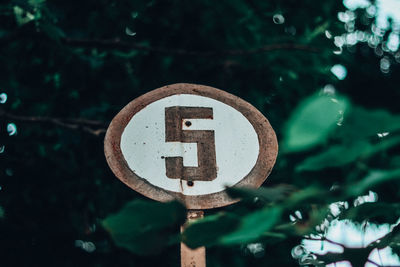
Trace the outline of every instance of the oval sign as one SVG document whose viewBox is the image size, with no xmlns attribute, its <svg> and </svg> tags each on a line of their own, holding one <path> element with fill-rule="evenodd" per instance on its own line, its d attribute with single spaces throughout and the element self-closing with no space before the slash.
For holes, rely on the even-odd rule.
<svg viewBox="0 0 400 267">
<path fill-rule="evenodd" d="M 269 175 L 276 160 L 278 146 L 275 133 L 268 121 L 257 109 L 247 102 L 224 91 L 207 86 L 181 83 L 162 87 L 145 94 L 134 100 L 121 110 L 112 121 L 107 131 L 104 145 L 107 162 L 116 176 L 129 187 L 150 198 L 160 201 L 180 200 L 189 209 L 206 209 L 219 207 L 231 204 L 238 201 L 229 197 L 225 191 L 226 187 L 236 186 L 259 187 Z"/>
</svg>

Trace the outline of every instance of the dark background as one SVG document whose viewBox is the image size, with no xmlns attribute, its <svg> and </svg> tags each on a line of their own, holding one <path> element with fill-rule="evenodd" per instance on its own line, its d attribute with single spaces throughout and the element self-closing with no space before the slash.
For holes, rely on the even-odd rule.
<svg viewBox="0 0 400 267">
<path fill-rule="evenodd" d="M 347 97 L 354 106 L 361 106 L 367 110 L 378 109 L 399 113 L 399 52 L 391 51 L 384 46 L 391 28 L 384 31 L 377 44 L 362 40 L 353 45 L 345 44 L 340 50 L 327 35 L 340 36 L 359 30 L 371 35 L 374 18 L 363 9 L 354 10 L 356 17 L 346 22 L 338 20 L 338 12 L 347 12 L 341 1 L 296 1 L 292 0 L 270 1 L 237 0 L 223 1 L 189 1 L 159 0 L 147 1 L 107 0 L 65 1 L 23 0 L 17 1 L 3 1 L 0 5 L 0 91 L 8 95 L 6 103 L 0 105 L 0 122 L 1 144 L 6 147 L 0 155 L 0 238 L 0 266 L 179 266 L 179 242 L 168 243 L 156 256 L 119 247 L 102 225 L 103 219 L 119 210 L 129 201 L 143 198 L 115 178 L 106 163 L 103 151 L 103 141 L 106 127 L 119 110 L 135 98 L 151 90 L 173 83 L 184 82 L 208 85 L 233 93 L 254 105 L 268 118 L 280 140 L 285 138 L 285 126 L 295 107 L 304 99 L 330 84 L 336 88 L 336 92 Z M 328 139 L 321 147 L 299 153 L 280 153 L 276 165 L 264 186 L 269 187 L 284 183 L 302 189 L 315 185 L 327 191 L 333 184 L 354 184 L 365 176 L 366 170 L 353 172 L 361 163 L 370 168 L 381 169 L 399 166 L 399 162 L 387 163 L 396 156 L 397 146 L 390 147 L 367 161 L 355 160 L 342 166 L 307 172 L 296 172 L 296 165 L 307 157 L 340 141 Z M 210 245 L 207 250 L 208 266 L 299 266 L 290 254 L 291 249 L 300 243 L 302 232 L 271 244 L 262 240 L 265 249 L 261 255 L 249 252 L 245 244 L 232 246 Z M 376 190 L 385 203 L 395 204 L 399 202 L 397 179 L 391 184 Z M 211 215 L 226 212 L 244 215 L 260 208 L 246 202 L 206 213 Z M 341 82 L 330 70 L 334 64 L 343 64 L 347 70 L 347 77 Z M 78 240 L 94 244 L 96 249 L 91 252 L 82 248 Z M 8 123 L 15 123 L 18 133 L 10 135 L 7 128 Z M 304 200 L 304 209 L 309 211 L 315 200 Z M 287 209 L 278 224 L 289 223 Z M 382 68 L 382 58 L 390 62 L 390 69 Z M 380 222 L 394 222 L 381 215 Z M 366 118 L 365 125 L 375 124 Z M 174 231 L 178 234 L 178 223 Z"/>
</svg>

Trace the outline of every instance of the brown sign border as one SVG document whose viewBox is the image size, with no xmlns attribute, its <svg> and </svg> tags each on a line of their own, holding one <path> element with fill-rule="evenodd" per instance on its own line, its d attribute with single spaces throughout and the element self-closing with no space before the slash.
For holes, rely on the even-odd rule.
<svg viewBox="0 0 400 267">
<path fill-rule="evenodd" d="M 151 103 L 166 97 L 177 94 L 193 94 L 208 97 L 224 103 L 234 108 L 243 114 L 253 126 L 258 136 L 260 151 L 255 165 L 247 176 L 246 176 L 234 186 L 255 187 L 259 187 L 266 179 L 271 172 L 277 156 L 278 150 L 278 145 L 276 136 L 274 131 L 267 119 L 252 105 L 238 97 L 221 90 L 208 86 L 184 83 L 178 83 L 159 88 L 145 94 L 133 100 L 118 113 L 111 122 L 107 131 L 104 142 L 104 148 L 106 159 L 113 172 L 120 180 L 131 188 L 147 197 L 155 200 L 164 202 L 176 199 L 180 201 L 189 209 L 207 209 L 221 207 L 237 202 L 239 200 L 230 198 L 225 191 L 205 195 L 187 196 L 179 193 L 166 190 L 149 183 L 144 179 L 138 176 L 130 169 L 121 152 L 120 143 L 123 131 L 128 123 L 135 114 Z"/>
</svg>

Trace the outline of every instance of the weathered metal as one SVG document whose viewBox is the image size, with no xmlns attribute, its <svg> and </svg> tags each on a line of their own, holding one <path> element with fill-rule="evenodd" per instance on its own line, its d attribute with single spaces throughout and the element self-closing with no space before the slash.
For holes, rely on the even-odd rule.
<svg viewBox="0 0 400 267">
<path fill-rule="evenodd" d="M 188 247 L 183 243 L 181 243 L 181 267 L 205 267 L 206 265 L 206 248 L 204 247 L 199 247 L 195 249 L 191 249 Z M 187 214 L 187 222 L 181 228 L 181 232 L 184 232 L 185 228 L 187 225 L 189 223 L 202 218 L 204 217 L 204 212 L 199 210 L 189 210 Z"/>
<path fill-rule="evenodd" d="M 175 106 L 165 108 L 165 123 L 166 127 L 165 132 L 165 141 L 168 142 L 197 143 L 198 167 L 185 167 L 183 164 L 183 157 L 165 157 L 166 169 L 166 174 L 168 178 L 175 178 L 193 182 L 194 180 L 207 181 L 213 181 L 217 176 L 217 170 L 215 144 L 214 130 L 187 130 L 185 131 L 181 128 L 185 125 L 190 128 L 191 122 L 186 120 L 184 125 L 183 120 L 186 119 L 213 119 L 213 112 L 212 108 L 196 107 L 189 107 Z"/>
<path fill-rule="evenodd" d="M 227 92 L 207 86 L 181 83 L 165 86 L 145 94 L 134 100 L 121 110 L 112 121 L 107 131 L 104 144 L 106 159 L 114 174 L 123 182 L 133 189 L 150 198 L 160 201 L 180 200 L 189 209 L 206 209 L 220 207 L 237 202 L 226 194 L 224 185 L 235 186 L 260 187 L 270 173 L 275 162 L 278 150 L 276 135 L 268 121 L 257 109 L 247 102 Z"/>
</svg>

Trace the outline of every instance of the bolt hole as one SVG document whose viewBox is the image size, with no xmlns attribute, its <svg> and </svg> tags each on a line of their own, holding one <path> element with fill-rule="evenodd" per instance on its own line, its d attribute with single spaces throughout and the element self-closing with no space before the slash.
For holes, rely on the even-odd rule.
<svg viewBox="0 0 400 267">
<path fill-rule="evenodd" d="M 192 181 L 187 181 L 187 185 L 191 187 L 192 186 L 194 185 L 194 182 Z"/>
<path fill-rule="evenodd" d="M 188 128 L 189 127 L 193 124 L 189 121 L 186 121 L 185 124 Z"/>
</svg>

